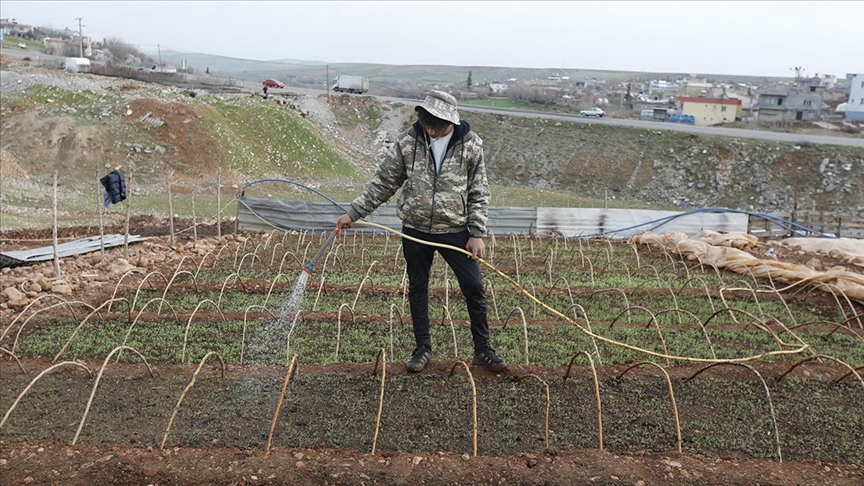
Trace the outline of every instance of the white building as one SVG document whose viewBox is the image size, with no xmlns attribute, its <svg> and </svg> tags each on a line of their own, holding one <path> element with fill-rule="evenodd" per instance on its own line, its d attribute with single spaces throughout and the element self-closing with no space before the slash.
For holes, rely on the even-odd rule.
<svg viewBox="0 0 864 486">
<path fill-rule="evenodd" d="M 501 94 L 507 91 L 509 88 L 508 84 L 496 81 L 494 81 L 489 84 L 490 89 L 493 94 Z"/>
<path fill-rule="evenodd" d="M 864 74 L 847 74 L 847 78 L 851 81 L 849 96 L 849 100 L 846 108 L 845 117 L 848 120 L 864 120 Z"/>
</svg>

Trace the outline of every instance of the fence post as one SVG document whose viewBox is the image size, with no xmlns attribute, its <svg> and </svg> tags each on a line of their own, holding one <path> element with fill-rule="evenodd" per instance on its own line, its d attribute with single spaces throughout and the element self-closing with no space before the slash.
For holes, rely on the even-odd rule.
<svg viewBox="0 0 864 486">
<path fill-rule="evenodd" d="M 60 278 L 61 274 L 59 262 L 58 245 L 57 201 L 58 171 L 54 169 L 53 176 L 53 222 L 52 226 L 53 246 L 53 261 L 55 278 Z"/>
<path fill-rule="evenodd" d="M 104 239 L 103 208 L 104 204 L 103 199 L 103 192 L 104 188 L 102 186 L 99 174 L 100 174 L 100 168 L 97 162 L 96 167 L 97 199 L 97 206 L 99 227 L 100 243 L 100 252 L 101 256 L 99 260 L 104 261 L 105 255 Z"/>
<path fill-rule="evenodd" d="M 218 168 L 216 176 L 216 191 L 217 213 L 217 236 L 220 240 L 222 235 L 221 228 L 221 168 Z"/>
<path fill-rule="evenodd" d="M 192 225 L 193 231 L 193 248 L 197 247 L 197 225 L 196 221 L 195 202 L 195 194 L 194 189 L 191 196 Z"/>
<path fill-rule="evenodd" d="M 169 214 L 169 246 L 173 249 L 175 241 L 174 224 L 174 217 L 172 195 L 172 187 L 171 178 L 173 174 L 173 171 L 169 171 L 166 176 L 167 192 L 168 196 Z"/>
<path fill-rule="evenodd" d="M 127 193 L 126 202 L 126 208 L 124 232 L 124 258 L 128 258 L 129 254 L 128 248 L 129 238 L 129 232 L 131 212 L 131 196 L 132 192 L 131 177 L 131 170 L 126 176 Z"/>
</svg>

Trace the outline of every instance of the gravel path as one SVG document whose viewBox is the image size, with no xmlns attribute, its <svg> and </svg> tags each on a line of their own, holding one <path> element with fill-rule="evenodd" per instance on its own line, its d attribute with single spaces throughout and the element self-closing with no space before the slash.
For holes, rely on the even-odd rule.
<svg viewBox="0 0 864 486">
<path fill-rule="evenodd" d="M 72 91 L 77 91 L 90 90 L 94 92 L 103 92 L 107 87 L 116 85 L 118 82 L 112 79 L 100 80 L 96 80 L 85 75 L 65 74 L 61 76 L 45 73 L 22 73 L 6 70 L 0 71 L 0 93 L 7 94 L 24 90 L 36 84 L 53 86 Z"/>
</svg>

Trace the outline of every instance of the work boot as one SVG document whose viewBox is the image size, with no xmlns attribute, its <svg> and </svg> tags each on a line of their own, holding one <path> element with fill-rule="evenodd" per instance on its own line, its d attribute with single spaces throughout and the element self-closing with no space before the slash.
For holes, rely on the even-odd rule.
<svg viewBox="0 0 864 486">
<path fill-rule="evenodd" d="M 499 357 L 493 349 L 489 348 L 482 351 L 475 351 L 475 355 L 472 362 L 475 365 L 483 366 L 488 370 L 494 373 L 500 373 L 508 370 L 507 364 Z"/>
<path fill-rule="evenodd" d="M 414 373 L 422 371 L 431 359 L 432 354 L 430 349 L 424 346 L 417 346 L 413 352 L 410 360 L 406 364 L 407 371 Z"/>
</svg>

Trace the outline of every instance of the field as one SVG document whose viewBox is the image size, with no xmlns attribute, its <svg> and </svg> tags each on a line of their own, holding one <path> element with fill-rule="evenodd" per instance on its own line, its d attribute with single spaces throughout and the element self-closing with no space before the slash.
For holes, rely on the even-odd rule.
<svg viewBox="0 0 864 486">
<path fill-rule="evenodd" d="M 129 248 L 132 269 L 68 295 L 44 294 L 0 320 L 3 380 L 0 384 L 0 471 L 9 483 L 64 484 L 403 484 L 668 484 L 860 484 L 864 477 L 864 451 L 861 447 L 864 350 L 864 306 L 839 293 L 723 271 L 650 246 L 617 241 L 549 239 L 510 235 L 488 239 L 485 272 L 493 344 L 511 368 L 499 376 L 472 365 L 467 312 L 454 277 L 438 257 L 430 279 L 434 353 L 432 365 L 418 375 L 407 375 L 404 365 L 413 347 L 399 235 L 343 232 L 307 280 L 300 269 L 324 242 L 325 234 L 276 233 L 218 237 L 202 236 L 194 243 L 188 234 L 171 248 L 166 236 Z M 843 263 L 828 257 L 778 249 L 777 258 L 800 264 L 818 258 L 826 268 Z M 104 258 L 114 263 L 123 257 L 123 249 L 111 249 Z M 75 258 L 96 262 L 99 254 Z M 45 275 L 50 265 L 33 269 Z"/>
</svg>

